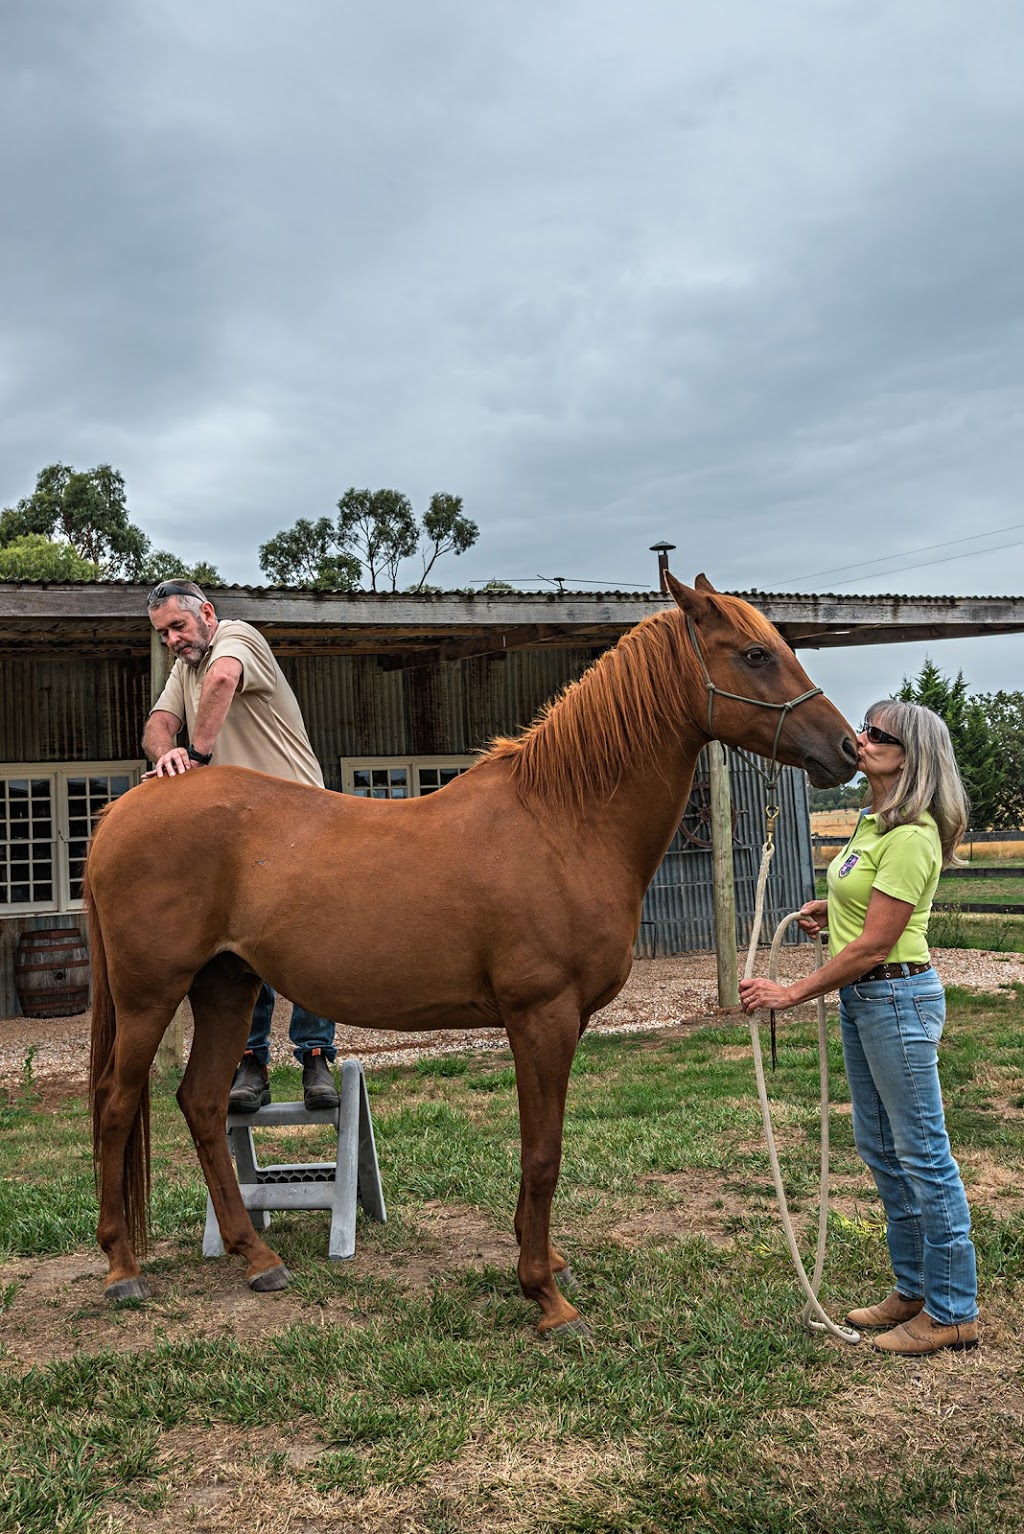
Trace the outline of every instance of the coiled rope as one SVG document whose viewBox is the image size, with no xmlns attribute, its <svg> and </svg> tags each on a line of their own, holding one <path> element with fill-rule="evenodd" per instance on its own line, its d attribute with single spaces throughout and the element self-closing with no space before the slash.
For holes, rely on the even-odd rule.
<svg viewBox="0 0 1024 1534">
<path fill-rule="evenodd" d="M 801 1317 L 803 1325 L 810 1332 L 826 1332 L 849 1344 L 860 1343 L 860 1332 L 832 1321 L 817 1299 L 824 1265 L 829 1201 L 829 1083 L 825 997 L 818 997 L 817 1005 L 821 1103 L 821 1138 L 818 1236 L 813 1275 L 809 1280 L 801 1257 L 789 1211 L 771 1120 L 757 1017 L 751 1013 L 750 1022 L 752 1046 L 762 1120 L 778 1205 L 789 1251 L 806 1302 Z M 774 854 L 774 833 L 778 810 L 771 805 L 757 886 L 754 917 L 744 972 L 744 979 L 752 978 L 764 915 L 765 894 L 771 861 Z M 769 977 L 775 980 L 779 952 L 784 934 L 789 925 L 799 919 L 800 912 L 786 915 L 776 928 L 769 956 Z M 820 939 L 815 943 L 817 968 L 822 965 L 822 945 Z"/>
</svg>

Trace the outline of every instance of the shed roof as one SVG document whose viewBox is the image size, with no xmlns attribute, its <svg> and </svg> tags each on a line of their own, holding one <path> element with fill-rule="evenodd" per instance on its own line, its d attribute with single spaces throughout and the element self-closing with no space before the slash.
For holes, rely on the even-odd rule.
<svg viewBox="0 0 1024 1534">
<path fill-rule="evenodd" d="M 516 648 L 606 646 L 643 618 L 670 604 L 660 593 L 588 592 L 493 593 L 460 591 L 420 594 L 316 591 L 233 585 L 208 590 L 221 618 L 243 618 L 259 626 L 279 654 L 389 654 L 397 666 L 427 664 Z M 1024 632 L 1024 596 L 942 596 L 801 594 L 737 592 L 766 615 L 795 648 L 829 648 Z M 55 657 L 123 656 L 141 658 L 150 654 L 150 628 L 146 616 L 146 587 L 128 582 L 41 583 L 0 582 L 0 658 L 43 654 Z"/>
</svg>

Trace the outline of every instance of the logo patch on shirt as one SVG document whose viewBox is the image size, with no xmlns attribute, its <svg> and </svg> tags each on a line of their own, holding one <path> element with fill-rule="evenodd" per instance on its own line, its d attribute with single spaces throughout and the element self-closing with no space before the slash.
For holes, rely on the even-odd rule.
<svg viewBox="0 0 1024 1534">
<path fill-rule="evenodd" d="M 845 878 L 853 869 L 859 861 L 859 854 L 853 852 L 845 860 L 838 871 L 838 878 Z"/>
</svg>

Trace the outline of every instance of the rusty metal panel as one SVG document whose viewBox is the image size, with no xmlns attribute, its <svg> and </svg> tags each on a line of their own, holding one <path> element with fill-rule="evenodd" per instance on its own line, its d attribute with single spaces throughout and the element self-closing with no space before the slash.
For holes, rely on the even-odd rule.
<svg viewBox="0 0 1024 1534">
<path fill-rule="evenodd" d="M 484 748 L 495 735 L 514 732 L 528 724 L 544 704 L 591 663 L 595 653 L 590 650 L 512 651 L 429 666 L 383 667 L 374 656 L 283 657 L 282 668 L 295 691 L 315 751 L 323 769 L 328 788 L 340 788 L 339 758 L 349 756 L 463 755 Z"/>
<path fill-rule="evenodd" d="M 121 660 L 65 661 L 43 658 L 0 661 L 0 761 L 59 762 L 81 760 L 101 761 L 131 759 L 140 756 L 140 736 L 149 706 L 148 668 L 144 662 Z"/>
<path fill-rule="evenodd" d="M 702 752 L 695 777 L 694 790 L 681 827 L 646 893 L 635 952 L 638 956 L 653 957 L 715 948 L 712 864 L 707 821 L 702 815 L 708 768 Z M 806 776 L 801 772 L 787 768 L 781 771 L 777 797 L 781 812 L 767 889 L 763 933 L 769 941 L 779 921 L 814 896 L 814 875 Z M 764 827 L 765 790 L 763 780 L 751 760 L 733 750 L 728 752 L 733 813 L 733 861 L 736 890 L 737 944 L 744 950 L 751 933 Z M 795 926 L 787 935 L 787 943 L 801 940 Z"/>
</svg>

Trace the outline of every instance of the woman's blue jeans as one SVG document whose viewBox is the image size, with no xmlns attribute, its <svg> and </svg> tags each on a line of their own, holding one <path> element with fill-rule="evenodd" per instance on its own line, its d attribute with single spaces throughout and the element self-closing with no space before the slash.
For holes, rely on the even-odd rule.
<svg viewBox="0 0 1024 1534">
<path fill-rule="evenodd" d="M 305 1053 L 318 1048 L 329 1061 L 333 1061 L 336 1053 L 334 1042 L 335 1027 L 333 1023 L 296 1004 L 293 1008 L 289 1026 L 289 1034 L 295 1056 L 301 1062 Z M 276 994 L 270 986 L 263 982 L 255 1004 L 246 1053 L 251 1053 L 261 1065 L 269 1064 L 269 1044 Z"/>
<path fill-rule="evenodd" d="M 975 1250 L 970 1237 L 970 1213 L 959 1169 L 952 1155 L 945 1122 L 938 1072 L 938 1045 L 945 1019 L 945 994 L 936 972 L 929 970 L 919 976 L 851 984 L 840 990 L 840 1014 L 845 1065 L 851 1093 L 855 1146 L 872 1173 L 886 1213 L 888 1246 L 898 1293 L 908 1298 L 923 1297 L 928 1315 L 941 1324 L 958 1325 L 978 1317 Z"/>
</svg>

